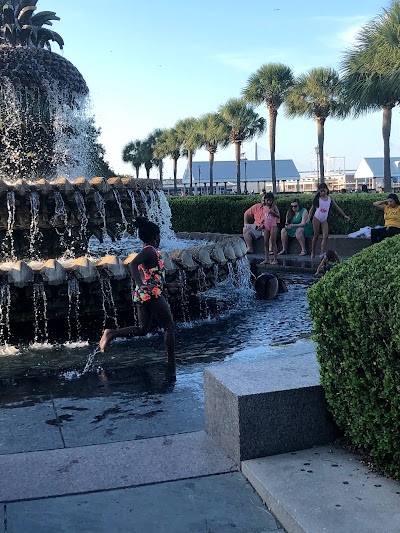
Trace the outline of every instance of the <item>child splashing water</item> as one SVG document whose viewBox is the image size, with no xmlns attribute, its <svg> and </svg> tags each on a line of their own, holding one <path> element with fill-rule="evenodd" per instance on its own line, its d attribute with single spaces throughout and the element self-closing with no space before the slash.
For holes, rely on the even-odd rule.
<svg viewBox="0 0 400 533">
<path fill-rule="evenodd" d="M 321 257 L 324 255 L 329 234 L 328 217 L 329 211 L 331 204 L 346 220 L 350 220 L 350 219 L 330 196 L 328 187 L 325 183 L 321 183 L 318 187 L 318 191 L 314 198 L 312 206 L 310 210 L 309 217 L 313 225 L 313 232 L 311 260 L 316 258 L 316 248 L 319 235 L 322 229 L 321 253 Z"/>
<path fill-rule="evenodd" d="M 270 192 L 265 194 L 265 204 L 263 208 L 264 213 L 264 217 L 262 225 L 258 229 L 264 230 L 264 249 L 265 259 L 260 264 L 270 264 L 269 257 L 271 248 L 273 256 L 272 264 L 278 264 L 277 257 L 277 227 L 280 220 L 280 213 L 274 201 L 274 195 Z"/>
<path fill-rule="evenodd" d="M 153 316 L 164 330 L 164 342 L 167 354 L 167 360 L 169 365 L 175 366 L 175 345 L 174 324 L 171 311 L 167 301 L 162 292 L 164 288 L 171 289 L 179 289 L 179 283 L 165 283 L 165 267 L 157 249 L 160 242 L 160 230 L 157 225 L 143 217 L 138 217 L 134 224 L 138 228 L 139 238 L 144 242 L 144 247 L 128 265 L 129 271 L 136 284 L 134 291 L 134 301 L 137 305 L 139 326 L 133 326 L 117 329 L 106 329 L 103 333 L 99 344 L 100 350 L 104 351 L 112 340 L 118 337 L 143 336 L 147 335 L 150 329 Z"/>
</svg>

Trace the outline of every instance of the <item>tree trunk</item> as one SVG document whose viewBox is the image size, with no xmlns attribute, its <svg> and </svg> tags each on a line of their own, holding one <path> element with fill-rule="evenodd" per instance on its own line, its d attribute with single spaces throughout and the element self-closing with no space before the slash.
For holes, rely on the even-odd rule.
<svg viewBox="0 0 400 533">
<path fill-rule="evenodd" d="M 240 163 L 241 145 L 241 141 L 235 141 L 235 152 L 236 164 L 237 184 L 237 194 L 241 194 L 241 174 Z"/>
<path fill-rule="evenodd" d="M 173 172 L 174 190 L 174 194 L 176 195 L 178 194 L 177 187 L 177 164 L 178 158 L 173 158 Z"/>
<path fill-rule="evenodd" d="M 192 150 L 188 150 L 188 163 L 189 183 L 189 195 L 192 195 L 193 193 L 193 157 Z"/>
<path fill-rule="evenodd" d="M 150 175 L 151 165 L 150 166 L 146 165 L 145 167 L 146 169 L 146 173 L 147 179 L 150 179 Z"/>
<path fill-rule="evenodd" d="M 140 166 L 135 166 L 136 174 L 136 179 L 139 179 L 139 174 Z"/>
<path fill-rule="evenodd" d="M 213 189 L 214 185 L 213 178 L 213 171 L 214 157 L 214 153 L 211 151 L 209 151 L 209 172 L 210 190 L 210 194 L 213 195 L 214 193 Z"/>
<path fill-rule="evenodd" d="M 277 192 L 276 167 L 275 156 L 276 128 L 277 110 L 271 106 L 267 109 L 269 109 L 270 124 L 269 135 L 270 150 L 271 160 L 271 167 L 272 181 L 273 193 L 276 194 Z"/>
<path fill-rule="evenodd" d="M 158 165 L 159 173 L 160 183 L 161 181 L 161 187 L 163 187 L 163 162 L 164 161 L 160 160 Z"/>
<path fill-rule="evenodd" d="M 319 161 L 319 177 L 320 175 L 319 184 L 324 183 L 325 179 L 324 172 L 324 126 L 326 119 L 325 117 L 317 117 L 317 133 L 318 139 Z"/>
<path fill-rule="evenodd" d="M 390 193 L 392 189 L 391 178 L 390 151 L 390 136 L 391 130 L 392 108 L 393 106 L 390 105 L 383 108 L 382 131 L 384 150 L 384 192 Z"/>
</svg>

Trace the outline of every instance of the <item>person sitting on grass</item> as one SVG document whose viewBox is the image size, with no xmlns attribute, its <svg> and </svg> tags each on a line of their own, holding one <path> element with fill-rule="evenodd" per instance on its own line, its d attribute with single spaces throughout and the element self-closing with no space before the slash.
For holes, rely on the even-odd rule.
<svg viewBox="0 0 400 533">
<path fill-rule="evenodd" d="M 337 253 L 333 250 L 327 250 L 327 251 L 322 258 L 318 267 L 315 273 L 316 276 L 321 274 L 325 274 L 328 270 L 332 269 L 335 264 L 340 263 L 340 259 Z"/>
<path fill-rule="evenodd" d="M 286 214 L 286 222 L 285 226 L 281 231 L 282 250 L 277 255 L 283 255 L 288 253 L 289 238 L 296 238 L 300 245 L 301 249 L 300 256 L 304 256 L 307 255 L 305 237 L 311 237 L 313 234 L 313 229 L 312 224 L 309 220 L 309 214 L 306 208 L 302 207 L 299 200 L 296 198 L 290 202 L 290 207 Z"/>
<path fill-rule="evenodd" d="M 373 228 L 371 231 L 371 238 L 372 244 L 377 243 L 388 237 L 391 237 L 400 233 L 400 202 L 398 196 L 391 192 L 386 200 L 374 202 L 373 206 L 380 210 L 384 211 L 384 221 L 385 227 L 381 228 Z"/>
</svg>

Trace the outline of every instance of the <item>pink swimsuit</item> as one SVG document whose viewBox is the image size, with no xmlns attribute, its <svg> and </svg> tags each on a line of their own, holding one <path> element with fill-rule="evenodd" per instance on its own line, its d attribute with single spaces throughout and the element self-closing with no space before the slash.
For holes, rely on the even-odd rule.
<svg viewBox="0 0 400 533">
<path fill-rule="evenodd" d="M 270 213 L 270 208 L 267 213 L 264 210 L 264 218 L 263 222 L 264 228 L 265 229 L 269 231 L 274 227 L 276 227 L 278 219 Z"/>
<path fill-rule="evenodd" d="M 314 217 L 321 223 L 326 221 L 328 217 L 329 209 L 331 204 L 331 200 L 330 196 L 328 196 L 326 201 L 321 200 L 321 197 L 319 200 L 319 207 L 316 209 Z"/>
</svg>

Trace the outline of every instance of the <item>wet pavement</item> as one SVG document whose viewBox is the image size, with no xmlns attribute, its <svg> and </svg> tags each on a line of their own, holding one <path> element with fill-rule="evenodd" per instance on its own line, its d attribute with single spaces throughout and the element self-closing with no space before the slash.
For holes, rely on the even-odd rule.
<svg viewBox="0 0 400 533">
<path fill-rule="evenodd" d="M 82 369 L 92 346 L 87 344 L 73 349 L 64 346 L 23 348 L 0 358 L 0 476 L 1 480 L 0 499 L 4 504 L 0 531 L 26 533 L 90 531 L 177 532 L 216 532 L 235 531 L 242 533 L 282 531 L 263 505 L 259 497 L 204 432 L 203 369 L 210 365 L 224 364 L 315 352 L 306 311 L 305 289 L 310 282 L 308 278 L 295 277 L 287 292 L 272 302 L 251 300 L 238 311 L 221 313 L 219 318 L 177 328 L 177 374 L 175 382 L 166 374 L 161 336 L 157 333 L 146 338 L 113 343 L 106 354 L 100 354 L 95 361 L 97 371 L 73 380 L 65 379 L 69 371 Z M 294 298 L 298 301 L 295 314 L 291 307 Z"/>
</svg>

